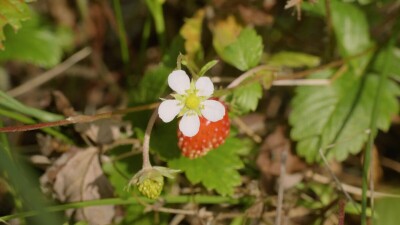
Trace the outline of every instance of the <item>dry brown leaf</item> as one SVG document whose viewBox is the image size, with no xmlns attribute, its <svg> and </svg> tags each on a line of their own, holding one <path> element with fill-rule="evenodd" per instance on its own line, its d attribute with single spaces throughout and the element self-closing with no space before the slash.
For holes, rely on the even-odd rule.
<svg viewBox="0 0 400 225">
<path fill-rule="evenodd" d="M 257 164 L 261 171 L 265 175 L 280 175 L 281 156 L 282 152 L 290 145 L 289 139 L 285 136 L 283 127 L 279 125 L 274 132 L 267 137 L 261 147 L 259 155 L 257 159 Z M 295 155 L 294 155 L 289 151 L 286 162 L 286 170 L 288 174 L 300 171 L 306 168 L 306 164 L 299 158 Z"/>
<path fill-rule="evenodd" d="M 96 121 L 92 123 L 76 124 L 75 127 L 76 131 L 81 133 L 85 135 L 91 139 L 94 143 L 101 144 L 108 144 L 112 143 L 116 140 L 120 139 L 122 137 L 131 135 L 131 124 L 127 122 L 124 122 L 112 119 L 105 119 L 103 120 Z"/>
<path fill-rule="evenodd" d="M 112 197 L 113 190 L 111 185 L 107 178 L 104 174 L 102 170 L 99 158 L 101 157 L 97 148 L 92 147 L 85 149 L 72 149 L 66 153 L 63 154 L 46 172 L 40 179 L 42 186 L 52 191 L 56 198 L 62 202 L 72 202 L 93 200 Z M 109 205 L 107 206 L 95 206 L 74 210 L 73 209 L 66 211 L 69 216 L 74 215 L 76 220 L 82 220 L 86 221 L 90 224 L 97 225 L 101 225 L 110 224 L 115 214 L 115 210 L 113 205 Z"/>
<path fill-rule="evenodd" d="M 238 8 L 241 16 L 243 20 L 244 20 L 246 24 L 253 24 L 259 26 L 271 25 L 273 22 L 274 18 L 269 14 L 265 12 L 254 7 L 240 5 Z"/>
</svg>

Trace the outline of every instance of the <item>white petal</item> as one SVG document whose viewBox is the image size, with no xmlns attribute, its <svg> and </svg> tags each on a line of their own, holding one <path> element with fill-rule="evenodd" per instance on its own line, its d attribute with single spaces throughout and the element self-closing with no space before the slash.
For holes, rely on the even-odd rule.
<svg viewBox="0 0 400 225">
<path fill-rule="evenodd" d="M 207 100 L 203 102 L 203 104 L 204 108 L 201 111 L 202 115 L 208 120 L 214 122 L 215 122 L 222 119 L 224 117 L 225 113 L 225 108 L 223 104 L 218 101 L 214 100 Z"/>
<path fill-rule="evenodd" d="M 214 91 L 214 86 L 210 78 L 208 77 L 200 77 L 196 82 L 195 87 L 196 85 L 196 89 L 199 91 L 198 94 L 199 96 L 203 96 L 208 97 L 212 95 Z"/>
<path fill-rule="evenodd" d="M 185 91 L 189 89 L 190 87 L 190 81 L 189 77 L 184 70 L 176 70 L 171 73 L 170 74 L 168 78 L 168 83 L 171 89 L 178 93 L 179 94 L 185 94 Z"/>
<path fill-rule="evenodd" d="M 196 135 L 198 133 L 200 125 L 200 121 L 198 115 L 195 114 L 191 115 L 185 114 L 182 118 L 179 124 L 179 128 L 180 130 L 185 136 L 192 137 Z"/>
<path fill-rule="evenodd" d="M 160 118 L 166 123 L 172 121 L 178 114 L 182 108 L 182 106 L 178 104 L 181 103 L 177 100 L 164 100 L 160 105 L 158 109 L 158 113 Z"/>
</svg>

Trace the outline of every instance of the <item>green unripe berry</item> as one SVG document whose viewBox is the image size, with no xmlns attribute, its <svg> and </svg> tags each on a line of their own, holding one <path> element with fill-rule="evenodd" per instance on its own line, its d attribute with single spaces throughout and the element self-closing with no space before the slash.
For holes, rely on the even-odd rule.
<svg viewBox="0 0 400 225">
<path fill-rule="evenodd" d="M 148 178 L 144 180 L 140 183 L 138 185 L 138 189 L 140 193 L 147 197 L 151 199 L 157 199 L 161 193 L 161 192 L 163 188 L 164 181 L 162 176 L 160 175 L 161 176 L 151 177 L 153 178 Z"/>
</svg>

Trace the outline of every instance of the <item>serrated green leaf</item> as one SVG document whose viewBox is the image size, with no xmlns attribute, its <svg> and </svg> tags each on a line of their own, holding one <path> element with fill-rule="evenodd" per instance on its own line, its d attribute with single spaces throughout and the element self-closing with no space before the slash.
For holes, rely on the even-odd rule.
<svg viewBox="0 0 400 225">
<path fill-rule="evenodd" d="M 293 140 L 298 141 L 297 148 L 298 154 L 306 158 L 308 162 L 320 161 L 319 153 L 319 149 L 323 149 L 328 158 L 334 158 L 341 162 L 347 158 L 349 154 L 355 154 L 360 151 L 367 138 L 367 132 L 378 83 L 378 76 L 373 74 L 368 74 L 365 78 L 359 79 L 355 74 L 345 73 L 330 86 L 320 87 L 300 87 L 296 89 L 297 95 L 292 101 L 293 109 L 289 119 L 292 126 L 291 136 Z M 400 93 L 399 87 L 390 80 L 386 80 L 379 100 L 381 104 L 377 123 L 377 127 L 382 130 L 387 130 L 390 124 L 391 117 L 398 112 L 399 106 L 396 98 Z M 332 74 L 331 70 L 312 75 L 312 78 L 326 78 Z"/>
<path fill-rule="evenodd" d="M 283 66 L 296 68 L 299 67 L 314 67 L 319 65 L 320 63 L 320 59 L 319 57 L 308 54 L 298 52 L 294 52 L 282 51 L 271 56 L 267 63 L 273 66 Z"/>
<path fill-rule="evenodd" d="M 333 27 L 340 52 L 343 57 L 347 57 L 356 55 L 362 53 L 372 47 L 373 43 L 370 38 L 367 18 L 364 12 L 354 4 L 350 3 L 346 3 L 338 0 L 332 0 L 330 5 L 332 22 Z M 364 71 L 372 55 L 372 51 L 370 53 L 352 60 L 349 62 L 356 75 L 361 75 Z M 322 16 L 325 16 L 325 1 L 319 1 L 315 4 L 307 3 L 303 5 L 303 10 L 310 11 Z"/>
<path fill-rule="evenodd" d="M 2 40 L 3 42 L 6 38 L 4 34 L 3 30 L 7 24 L 11 25 L 13 27 L 14 31 L 18 30 L 21 26 L 21 21 L 23 21 L 30 18 L 30 12 L 28 7 L 26 3 L 22 0 L 1 0 L 0 3 L 0 49 L 3 49 Z"/>
<path fill-rule="evenodd" d="M 256 110 L 258 103 L 259 100 L 262 96 L 262 89 L 261 84 L 257 83 L 253 82 L 255 83 L 250 83 L 239 87 L 234 90 L 231 103 L 236 111 L 240 114 L 243 114 Z"/>
<path fill-rule="evenodd" d="M 373 65 L 373 69 L 377 72 L 383 72 L 385 65 L 386 67 L 386 71 L 388 75 L 397 79 L 400 79 L 400 49 L 395 47 L 393 47 L 388 49 L 386 48 L 379 52 Z"/>
<path fill-rule="evenodd" d="M 26 25 L 22 28 L 16 33 L 11 29 L 5 29 L 5 32 L 8 38 L 4 42 L 5 50 L 0 52 L 0 61 L 9 60 L 19 60 L 25 62 L 32 63 L 46 68 L 55 66 L 61 61 L 62 53 L 62 46 L 58 39 L 56 35 L 48 30 L 38 26 L 37 24 L 30 24 Z"/>
<path fill-rule="evenodd" d="M 243 143 L 238 139 L 232 138 L 228 138 L 224 144 L 218 148 L 211 151 L 205 156 L 197 159 L 189 159 L 182 156 L 177 159 L 169 160 L 168 165 L 172 168 L 179 169 L 185 172 L 186 177 L 194 184 L 202 183 L 207 189 L 216 191 L 222 195 L 232 195 L 235 187 L 241 184 L 240 172 L 236 171 L 244 166 L 237 153 L 237 149 L 243 149 Z"/>
<path fill-rule="evenodd" d="M 262 54 L 263 49 L 263 45 L 261 37 L 257 34 L 255 30 L 250 28 L 246 28 L 241 31 L 236 41 L 226 47 L 219 53 L 222 59 L 228 63 L 234 66 L 239 70 L 244 71 L 249 69 L 257 65 L 260 61 Z"/>
</svg>

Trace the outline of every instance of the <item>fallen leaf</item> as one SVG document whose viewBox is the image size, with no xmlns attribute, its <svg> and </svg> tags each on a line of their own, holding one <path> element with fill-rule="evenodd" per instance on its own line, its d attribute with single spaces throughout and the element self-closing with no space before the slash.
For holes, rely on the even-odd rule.
<svg viewBox="0 0 400 225">
<path fill-rule="evenodd" d="M 254 7 L 248 6 L 239 5 L 238 9 L 242 18 L 245 22 L 247 24 L 253 24 L 259 26 L 263 26 L 270 25 L 273 23 L 274 19 L 271 15 L 265 12 Z"/>
<path fill-rule="evenodd" d="M 285 135 L 285 130 L 283 126 L 278 126 L 275 131 L 266 138 L 260 149 L 259 155 L 257 159 L 257 164 L 263 174 L 268 176 L 272 175 L 276 176 L 280 175 L 281 157 L 282 153 L 286 148 L 290 150 L 290 143 L 289 139 Z M 306 164 L 298 157 L 294 155 L 289 151 L 286 162 L 286 170 L 288 174 L 300 171 L 306 168 Z"/>
<path fill-rule="evenodd" d="M 132 131 L 131 128 L 131 124 L 128 122 L 119 121 L 114 119 L 106 119 L 97 121 L 91 123 L 77 124 L 75 126 L 76 131 L 81 133 L 87 136 L 94 142 L 98 144 L 109 144 L 123 137 L 130 136 Z"/>
<path fill-rule="evenodd" d="M 113 190 L 111 185 L 107 178 L 104 174 L 100 162 L 100 157 L 104 160 L 109 160 L 104 156 L 100 156 L 97 148 L 92 147 L 85 149 L 80 149 L 74 148 L 62 155 L 51 167 L 47 169 L 45 174 L 39 179 L 45 191 L 51 191 L 58 200 L 65 203 L 70 202 L 78 202 L 112 197 Z M 110 224 L 115 214 L 115 210 L 113 205 L 107 205 L 103 206 L 97 206 L 87 207 L 80 209 L 73 209 L 67 210 L 67 216 L 73 216 L 77 221 L 82 220 L 86 221 L 90 224 L 97 225 L 103 225 Z"/>
</svg>

